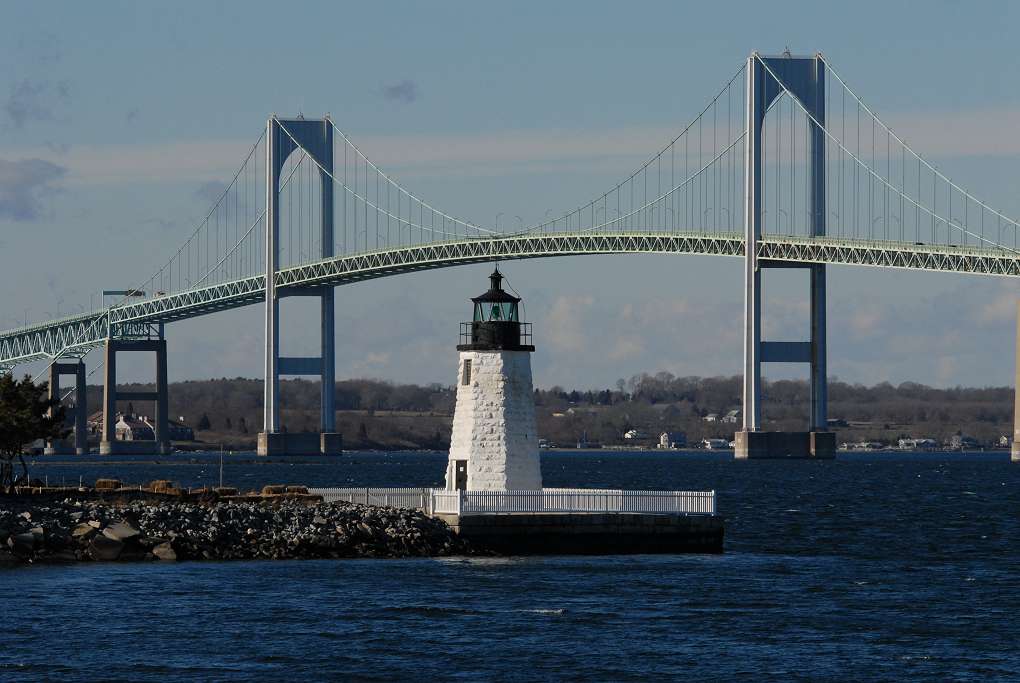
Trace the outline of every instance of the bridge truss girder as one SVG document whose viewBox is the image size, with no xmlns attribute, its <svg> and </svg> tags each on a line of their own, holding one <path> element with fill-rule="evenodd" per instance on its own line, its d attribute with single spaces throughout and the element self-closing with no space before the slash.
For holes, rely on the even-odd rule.
<svg viewBox="0 0 1020 683">
<path fill-rule="evenodd" d="M 743 235 L 736 233 L 668 233 L 648 231 L 640 232 L 531 234 L 457 240 L 331 258 L 278 271 L 275 280 L 281 296 L 293 291 L 335 286 L 411 272 L 504 259 L 538 258 L 590 254 L 684 254 L 740 257 L 744 255 Z M 0 367 L 10 368 L 36 360 L 79 356 L 104 343 L 110 330 L 115 338 L 148 336 L 151 325 L 196 317 L 265 301 L 265 278 L 261 275 L 145 300 L 100 311 L 0 333 Z M 762 260 L 864 266 L 1013 277 L 1020 277 L 1020 255 L 1009 251 L 876 241 L 865 242 L 829 237 L 781 237 L 764 235 L 758 245 L 758 258 Z"/>
</svg>

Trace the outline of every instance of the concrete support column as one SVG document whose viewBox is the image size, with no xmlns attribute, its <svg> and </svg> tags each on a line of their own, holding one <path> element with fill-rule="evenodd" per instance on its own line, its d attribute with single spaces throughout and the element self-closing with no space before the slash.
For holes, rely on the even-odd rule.
<svg viewBox="0 0 1020 683">
<path fill-rule="evenodd" d="M 266 270 L 265 275 L 265 350 L 264 385 L 264 431 L 271 434 L 279 432 L 280 426 L 278 403 L 279 389 L 279 330 L 278 326 L 279 308 L 275 285 L 278 258 L 279 214 L 278 198 L 279 188 L 279 171 L 283 162 L 280 153 L 280 129 L 275 116 L 269 119 L 267 126 L 265 249 Z"/>
<path fill-rule="evenodd" d="M 810 270 L 811 290 L 810 294 L 811 322 L 811 338 L 810 393 L 811 402 L 810 423 L 810 431 L 826 431 L 828 427 L 827 409 L 826 326 L 826 274 L 824 265 L 813 265 Z"/>
<path fill-rule="evenodd" d="M 331 433 L 336 431 L 335 398 L 335 331 L 334 290 L 330 289 L 322 293 L 321 302 L 321 406 L 320 429 L 321 433 Z"/>
<path fill-rule="evenodd" d="M 761 273 L 757 258 L 757 246 L 761 233 L 762 207 L 762 127 L 765 111 L 764 70 L 754 53 L 747 61 L 747 93 L 745 163 L 745 270 L 744 274 L 745 294 L 744 328 L 743 431 L 757 431 L 760 427 L 761 356 Z"/>
<path fill-rule="evenodd" d="M 115 423 L 116 405 L 116 357 L 117 349 L 115 340 L 107 339 L 104 350 L 104 406 L 101 433 L 101 442 L 111 443 L 116 441 Z"/>
<path fill-rule="evenodd" d="M 822 236 L 826 234 L 826 220 L 827 214 L 825 188 L 825 132 L 823 127 L 826 122 L 825 97 L 825 64 L 817 55 L 812 62 L 811 68 L 813 85 L 808 109 L 820 126 L 809 120 L 810 192 L 811 236 Z M 811 431 L 826 431 L 828 427 L 827 415 L 826 284 L 826 266 L 822 264 L 813 264 L 810 273 L 811 343 L 812 347 L 811 368 Z"/>
<path fill-rule="evenodd" d="M 61 401 L 59 380 L 60 374 L 60 363 L 54 362 L 49 367 L 48 394 L 49 401 Z M 49 440 L 45 443 L 44 454 L 51 454 L 59 452 L 61 447 L 59 442 Z M 48 417 L 53 417 L 58 407 L 51 407 L 47 412 Z"/>
<path fill-rule="evenodd" d="M 154 437 L 161 452 L 169 452 L 170 438 L 169 439 L 168 393 L 167 346 L 166 339 L 159 339 L 156 351 L 156 392 Z"/>
<path fill-rule="evenodd" d="M 74 432 L 74 444 L 76 455 L 87 455 L 89 450 L 88 445 L 87 420 L 88 414 L 85 364 L 80 359 L 75 368 L 75 409 Z"/>
<path fill-rule="evenodd" d="M 49 366 L 48 395 L 49 401 L 60 400 L 60 384 L 59 380 L 60 374 L 59 367 L 60 363 L 54 362 Z M 56 407 L 51 407 L 47 412 L 48 417 L 53 417 L 56 411 Z"/>
<path fill-rule="evenodd" d="M 1017 311 L 1016 341 L 1015 356 L 1016 365 L 1015 368 L 1015 385 L 1013 441 L 1011 447 L 1011 461 L 1016 462 L 1020 462 L 1020 300 L 1018 300 Z"/>
<path fill-rule="evenodd" d="M 336 429 L 335 404 L 335 322 L 334 289 L 330 288 L 323 291 L 321 299 L 321 355 L 322 363 L 320 432 L 326 434 L 333 433 Z M 334 256 L 334 192 L 333 181 L 329 174 L 333 172 L 333 127 L 328 115 L 323 122 L 323 143 L 320 162 L 323 167 L 319 173 L 321 188 L 321 255 L 324 259 Z"/>
</svg>

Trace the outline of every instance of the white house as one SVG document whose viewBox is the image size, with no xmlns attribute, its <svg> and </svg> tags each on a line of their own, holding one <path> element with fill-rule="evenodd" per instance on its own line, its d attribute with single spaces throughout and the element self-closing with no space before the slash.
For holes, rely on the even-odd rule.
<svg viewBox="0 0 1020 683">
<path fill-rule="evenodd" d="M 738 423 L 740 419 L 740 409 L 734 409 L 727 412 L 727 414 L 720 419 L 720 422 L 734 424 Z"/>
<path fill-rule="evenodd" d="M 898 448 L 905 450 L 918 450 L 922 451 L 933 450 L 937 448 L 938 444 L 935 440 L 927 438 L 910 438 L 906 439 L 898 439 Z"/>
<path fill-rule="evenodd" d="M 687 445 L 687 440 L 685 432 L 663 432 L 660 434 L 658 447 L 661 449 L 674 449 L 685 448 Z"/>
<path fill-rule="evenodd" d="M 155 439 L 153 428 L 149 424 L 133 415 L 120 415 L 115 425 L 116 439 L 122 441 L 150 441 Z"/>
</svg>

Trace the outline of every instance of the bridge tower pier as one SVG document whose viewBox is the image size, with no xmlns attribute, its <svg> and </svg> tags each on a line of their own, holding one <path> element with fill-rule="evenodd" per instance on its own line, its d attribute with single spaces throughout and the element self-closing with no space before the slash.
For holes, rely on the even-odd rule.
<svg viewBox="0 0 1020 683">
<path fill-rule="evenodd" d="M 735 457 L 740 458 L 832 458 L 835 454 L 835 435 L 827 430 L 826 311 L 826 273 L 824 264 L 806 264 L 758 259 L 758 244 L 762 237 L 763 208 L 762 203 L 764 169 L 763 130 L 766 112 L 774 100 L 788 90 L 821 125 L 825 126 L 825 66 L 820 54 L 810 58 L 764 57 L 755 53 L 749 57 L 747 67 L 747 120 L 745 195 L 745 276 L 743 429 L 735 434 Z M 805 268 L 810 270 L 810 298 L 811 340 L 805 342 L 763 341 L 761 328 L 762 312 L 761 277 L 764 268 Z M 766 432 L 761 430 L 761 365 L 768 362 L 809 363 L 811 392 L 810 429 L 806 432 Z M 825 132 L 813 124 L 808 126 L 810 232 L 813 237 L 826 234 L 825 177 Z"/>
<path fill-rule="evenodd" d="M 49 368 L 49 375 L 48 396 L 50 400 L 61 400 L 60 375 L 75 375 L 75 404 L 73 410 L 74 423 L 73 440 L 73 448 L 56 441 L 48 441 L 44 449 L 44 455 L 61 454 L 73 452 L 78 455 L 88 454 L 87 427 L 87 408 L 85 364 L 82 360 L 72 363 L 53 362 Z"/>
<path fill-rule="evenodd" d="M 104 405 L 100 446 L 100 455 L 128 453 L 149 453 L 166 454 L 171 451 L 169 435 L 167 365 L 167 344 L 165 339 L 119 339 L 107 338 L 105 345 L 105 356 Z M 130 392 L 117 390 L 117 354 L 122 352 L 153 352 L 156 356 L 155 392 Z M 155 405 L 153 424 L 154 440 L 122 441 L 116 439 L 116 405 L 118 401 L 153 401 Z"/>
<path fill-rule="evenodd" d="M 334 288 L 325 287 L 318 291 L 298 293 L 291 296 L 311 296 L 320 298 L 320 355 L 316 357 L 282 357 L 280 353 L 279 296 L 276 290 L 276 275 L 279 263 L 280 179 L 285 160 L 300 146 L 318 164 L 321 187 L 320 198 L 320 228 L 321 258 L 328 258 L 334 255 L 334 193 L 331 175 L 333 171 L 333 126 L 328 116 L 320 120 L 282 119 L 272 116 L 267 123 L 267 149 L 266 254 L 264 409 L 264 431 L 258 434 L 257 454 L 261 455 L 312 454 L 340 454 L 342 447 L 342 436 L 336 433 L 335 406 L 335 327 Z M 279 395 L 279 375 L 319 376 L 321 380 L 320 430 L 318 434 L 289 433 L 281 428 Z"/>
</svg>

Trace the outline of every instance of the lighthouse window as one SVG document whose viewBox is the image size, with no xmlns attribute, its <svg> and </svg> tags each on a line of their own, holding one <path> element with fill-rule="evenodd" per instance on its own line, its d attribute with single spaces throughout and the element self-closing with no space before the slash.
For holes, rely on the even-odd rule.
<svg viewBox="0 0 1020 683">
<path fill-rule="evenodd" d="M 469 359 L 465 359 L 463 364 L 462 381 L 462 385 L 469 385 L 471 382 L 471 377 L 472 361 Z"/>
</svg>

